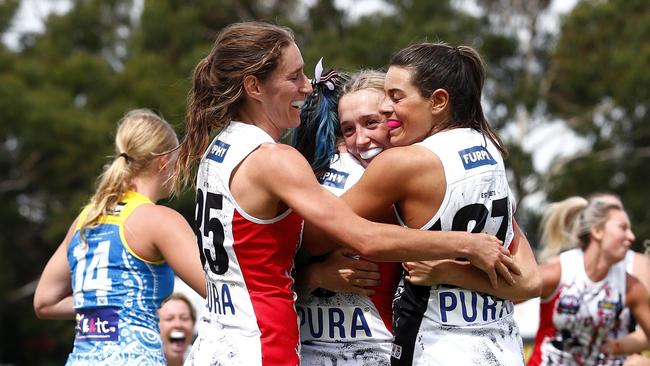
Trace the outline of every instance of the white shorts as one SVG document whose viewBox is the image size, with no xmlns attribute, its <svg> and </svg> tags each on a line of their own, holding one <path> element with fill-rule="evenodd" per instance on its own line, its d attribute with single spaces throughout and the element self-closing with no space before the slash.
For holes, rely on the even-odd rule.
<svg viewBox="0 0 650 366">
<path fill-rule="evenodd" d="M 462 366 L 524 366 L 523 345 L 518 328 L 512 316 L 499 321 L 478 327 L 454 327 L 440 326 L 432 329 L 427 327 L 426 331 L 418 334 L 413 352 L 413 366 L 447 365 Z M 395 357 L 401 356 L 401 350 L 394 344 L 392 352 Z M 405 363 L 393 358 L 393 365 L 401 365 Z"/>
</svg>

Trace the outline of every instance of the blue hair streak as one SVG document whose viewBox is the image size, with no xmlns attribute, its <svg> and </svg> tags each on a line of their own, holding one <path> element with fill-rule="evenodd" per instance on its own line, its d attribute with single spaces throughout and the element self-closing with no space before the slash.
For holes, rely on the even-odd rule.
<svg viewBox="0 0 650 366">
<path fill-rule="evenodd" d="M 318 179 L 326 172 L 332 159 L 337 153 L 337 140 L 342 136 L 338 114 L 338 103 L 343 84 L 347 81 L 347 76 L 338 73 L 331 69 L 325 76 L 313 84 L 313 92 L 307 96 L 301 110 L 301 125 L 293 130 L 292 144 L 307 160 Z"/>
</svg>

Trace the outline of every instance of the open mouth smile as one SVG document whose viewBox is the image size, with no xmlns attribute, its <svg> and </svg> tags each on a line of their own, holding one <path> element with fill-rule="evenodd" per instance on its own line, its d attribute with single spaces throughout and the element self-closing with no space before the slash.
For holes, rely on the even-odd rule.
<svg viewBox="0 0 650 366">
<path fill-rule="evenodd" d="M 169 338 L 170 342 L 174 343 L 178 342 L 179 343 L 184 343 L 185 341 L 186 335 L 184 331 L 179 330 L 175 330 L 170 333 Z"/>
<path fill-rule="evenodd" d="M 360 151 L 359 154 L 362 159 L 367 160 L 374 158 L 376 156 L 383 151 L 383 148 L 379 147 L 374 147 L 376 148 L 372 148 L 365 151 Z"/>
</svg>

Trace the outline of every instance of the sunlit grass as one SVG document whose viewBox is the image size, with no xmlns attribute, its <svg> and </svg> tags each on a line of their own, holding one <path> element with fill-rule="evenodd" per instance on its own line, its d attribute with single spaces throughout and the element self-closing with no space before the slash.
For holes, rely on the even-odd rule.
<svg viewBox="0 0 650 366">
<path fill-rule="evenodd" d="M 532 353 L 534 344 L 533 342 L 528 342 L 530 343 L 524 343 L 524 357 L 526 361 L 527 363 Z"/>
</svg>

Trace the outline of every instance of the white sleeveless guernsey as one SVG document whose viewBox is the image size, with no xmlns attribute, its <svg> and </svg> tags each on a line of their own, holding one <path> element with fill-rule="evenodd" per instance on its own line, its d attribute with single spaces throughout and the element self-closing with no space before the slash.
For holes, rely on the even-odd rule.
<svg viewBox="0 0 650 366">
<path fill-rule="evenodd" d="M 535 341 L 535 346 L 528 365 L 565 365 L 569 366 L 588 365 L 606 365 L 610 362 L 605 354 L 601 352 L 608 335 L 617 324 L 621 311 L 625 305 L 626 283 L 626 275 L 625 260 L 611 267 L 607 275 L 603 280 L 596 282 L 590 280 L 585 271 L 583 250 L 578 248 L 561 253 L 560 258 L 562 275 L 557 290 L 549 299 L 542 299 L 540 306 L 540 324 Z"/>
<path fill-rule="evenodd" d="M 610 332 L 609 338 L 621 338 L 632 332 L 634 332 L 636 328 L 636 321 L 630 312 L 629 308 L 625 306 L 622 310 L 615 327 Z M 634 262 L 635 252 L 629 248 L 623 261 L 627 273 L 634 276 Z M 608 359 L 606 365 L 611 366 L 623 366 L 626 356 L 621 356 L 607 355 Z"/>
<path fill-rule="evenodd" d="M 302 219 L 289 210 L 272 219 L 258 219 L 245 212 L 234 199 L 229 187 L 230 178 L 233 172 L 248 155 L 264 143 L 275 143 L 271 137 L 257 126 L 232 121 L 213 141 L 202 158 L 198 169 L 195 231 L 197 235 L 201 258 L 207 281 L 207 293 L 206 306 L 199 324 L 199 334 L 184 365 L 295 366 L 299 364 L 299 345 L 298 318 L 295 309 L 295 295 L 291 273 L 302 226 Z"/>
<path fill-rule="evenodd" d="M 402 267 L 397 263 L 380 262 L 381 284 L 374 287 L 375 295 L 367 296 L 349 293 L 338 293 L 330 291 L 317 291 L 299 300 L 298 309 L 301 328 L 301 366 L 376 366 L 389 365 L 392 336 L 392 300 Z M 328 170 L 320 180 L 320 184 L 338 196 L 342 194 L 359 180 L 365 168 L 349 153 L 342 153 L 333 158 Z"/>
<path fill-rule="evenodd" d="M 487 294 L 447 285 L 417 286 L 406 282 L 396 310 L 396 328 L 391 363 L 395 365 L 523 365 L 523 347 L 518 328 L 512 316 L 514 309 L 513 303 Z M 462 128 L 438 133 L 417 144 L 437 155 L 443 165 L 446 182 L 446 192 L 440 207 L 420 230 L 484 232 L 495 235 L 509 248 L 514 236 L 512 222 L 513 206 L 503 161 L 498 150 L 491 141 L 475 130 Z"/>
</svg>

